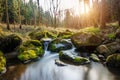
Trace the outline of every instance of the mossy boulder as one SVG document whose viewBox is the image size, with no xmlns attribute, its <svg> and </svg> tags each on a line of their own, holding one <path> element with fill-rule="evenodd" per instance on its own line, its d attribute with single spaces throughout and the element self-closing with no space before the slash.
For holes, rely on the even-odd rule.
<svg viewBox="0 0 120 80">
<path fill-rule="evenodd" d="M 64 39 L 70 39 L 73 34 L 73 32 L 69 30 L 64 31 L 66 32 L 59 32 L 58 36 L 57 37 Z"/>
<path fill-rule="evenodd" d="M 39 41 L 37 40 L 29 40 L 25 42 L 18 48 L 19 56 L 18 54 L 18 58 L 23 61 L 24 61 L 36 58 L 39 56 L 42 57 L 44 54 L 43 44 Z"/>
<path fill-rule="evenodd" d="M 102 38 L 98 35 L 90 33 L 86 33 L 81 32 L 74 34 L 71 38 L 71 40 L 74 45 L 77 49 L 82 49 L 83 47 L 87 50 L 93 50 L 99 45 L 102 43 Z"/>
<path fill-rule="evenodd" d="M 22 42 L 21 36 L 20 38 L 19 36 L 15 34 L 10 34 L 12 35 L 5 36 L 5 37 L 0 39 L 0 50 L 5 53 L 14 51 Z"/>
<path fill-rule="evenodd" d="M 6 64 L 6 60 L 5 57 L 4 57 L 2 52 L 0 50 L 0 73 L 2 73 L 6 68 L 5 69 Z"/>
<path fill-rule="evenodd" d="M 60 53 L 59 51 L 59 56 L 60 60 L 71 63 L 77 65 L 85 64 L 90 62 L 89 59 L 85 58 L 86 57 L 81 57 L 76 55 L 71 52 L 65 51 L 61 51 Z"/>
<path fill-rule="evenodd" d="M 106 60 L 106 64 L 109 68 L 120 71 L 120 54 L 113 54 L 109 56 L 108 56 Z"/>
<path fill-rule="evenodd" d="M 68 50 L 72 48 L 72 45 L 69 41 L 59 38 L 57 39 L 56 39 L 52 41 L 49 43 L 48 50 L 54 52 L 58 52 L 62 50 Z"/>
<path fill-rule="evenodd" d="M 37 31 L 39 32 L 31 32 L 29 35 L 31 39 L 41 40 L 43 38 L 56 38 L 58 36 L 49 31 L 39 31 L 41 32 Z"/>
<path fill-rule="evenodd" d="M 107 57 L 112 54 L 115 53 L 120 50 L 120 43 L 118 42 L 111 42 L 113 43 L 109 43 L 107 44 L 101 45 L 96 48 L 98 52 L 106 57 Z"/>
<path fill-rule="evenodd" d="M 38 57 L 35 51 L 33 50 L 26 50 L 21 53 L 20 54 L 18 57 L 18 59 L 20 59 L 22 61 L 26 61 L 32 59 L 34 59 Z"/>
</svg>

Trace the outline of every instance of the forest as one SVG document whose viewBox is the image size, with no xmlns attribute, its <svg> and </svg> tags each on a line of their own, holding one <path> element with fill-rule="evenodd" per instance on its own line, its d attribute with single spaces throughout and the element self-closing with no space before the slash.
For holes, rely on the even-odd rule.
<svg viewBox="0 0 120 80">
<path fill-rule="evenodd" d="M 0 80 L 120 80 L 120 0 L 0 0 Z"/>
</svg>

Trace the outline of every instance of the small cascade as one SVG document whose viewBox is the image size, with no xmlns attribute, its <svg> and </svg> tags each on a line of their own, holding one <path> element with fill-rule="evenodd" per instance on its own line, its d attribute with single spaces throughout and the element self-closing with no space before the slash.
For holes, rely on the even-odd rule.
<svg viewBox="0 0 120 80">
<path fill-rule="evenodd" d="M 49 53 L 51 52 L 47 51 L 49 43 L 53 40 L 50 38 L 44 38 L 42 39 L 43 43 L 45 52 L 44 56 L 51 54 Z"/>
<path fill-rule="evenodd" d="M 44 38 L 41 40 L 43 41 L 44 49 L 46 52 L 49 44 L 52 40 L 51 38 Z"/>
</svg>

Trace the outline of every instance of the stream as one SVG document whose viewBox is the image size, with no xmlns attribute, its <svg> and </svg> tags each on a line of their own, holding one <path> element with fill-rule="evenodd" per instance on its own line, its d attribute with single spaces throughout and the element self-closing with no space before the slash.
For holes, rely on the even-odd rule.
<svg viewBox="0 0 120 80">
<path fill-rule="evenodd" d="M 45 53 L 42 59 L 41 57 L 38 61 L 28 64 L 20 64 L 16 66 L 18 67 L 14 68 L 14 66 L 11 67 L 4 76 L 4 79 L 2 80 L 120 80 L 120 78 L 112 74 L 104 65 L 100 63 L 92 62 L 90 64 L 84 65 L 75 66 L 75 65 L 64 63 L 67 65 L 65 66 L 59 66 L 55 64 L 55 60 L 58 59 L 59 59 L 59 57 L 57 53 L 52 53 L 48 51 L 47 52 L 47 47 L 49 42 L 47 41 L 45 41 L 44 45 L 46 46 L 45 49 Z M 74 50 L 73 48 L 72 50 Z"/>
</svg>

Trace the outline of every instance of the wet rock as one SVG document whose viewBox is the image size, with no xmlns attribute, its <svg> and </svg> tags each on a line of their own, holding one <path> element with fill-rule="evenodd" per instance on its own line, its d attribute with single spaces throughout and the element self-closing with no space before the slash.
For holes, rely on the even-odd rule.
<svg viewBox="0 0 120 80">
<path fill-rule="evenodd" d="M 106 58 L 102 55 L 98 55 L 98 56 L 100 60 L 100 61 L 105 62 L 106 60 Z"/>
<path fill-rule="evenodd" d="M 72 52 L 65 51 L 61 51 L 60 53 L 59 51 L 59 56 L 60 60 L 71 63 L 77 65 L 85 64 L 90 62 L 88 58 L 87 60 L 87 58 L 74 55 Z"/>
<path fill-rule="evenodd" d="M 76 48 L 81 49 L 84 47 L 86 50 L 94 50 L 97 46 L 101 44 L 102 40 L 103 39 L 99 36 L 94 34 L 85 33 L 81 32 L 74 34 L 71 39 L 73 44 L 74 44 Z"/>
<path fill-rule="evenodd" d="M 99 62 L 100 60 L 96 54 L 91 54 L 90 56 L 90 60 L 91 59 L 95 62 Z"/>
<path fill-rule="evenodd" d="M 6 68 L 5 69 L 6 64 L 6 60 L 5 57 L 4 57 L 2 52 L 0 50 L 0 74 L 5 72 Z"/>
<path fill-rule="evenodd" d="M 40 41 L 36 40 L 29 40 L 25 42 L 18 48 L 18 54 L 19 52 L 18 59 L 20 59 L 22 61 L 26 61 L 37 58 L 40 56 L 41 58 L 44 54 L 44 48 L 43 50 L 44 47 Z"/>
<path fill-rule="evenodd" d="M 120 39 L 120 29 L 117 29 L 116 33 L 115 37 L 116 35 L 116 38 Z"/>
<path fill-rule="evenodd" d="M 55 62 L 56 65 L 59 66 L 67 66 L 67 65 L 58 59 L 56 59 Z"/>
<path fill-rule="evenodd" d="M 60 39 L 56 39 L 52 41 L 51 41 L 48 47 L 48 51 L 49 50 L 53 52 L 58 52 L 62 50 L 68 50 L 72 48 L 72 44 L 68 41 L 63 39 L 58 38 Z"/>
<path fill-rule="evenodd" d="M 111 42 L 113 43 L 107 43 L 109 44 L 99 45 L 101 46 L 97 47 L 97 50 L 98 52 L 106 57 L 116 52 L 120 49 L 120 43 L 116 42 Z"/>
<path fill-rule="evenodd" d="M 120 54 L 113 54 L 109 56 L 108 56 L 106 60 L 106 64 L 108 68 L 112 68 L 112 69 L 120 71 Z"/>
<path fill-rule="evenodd" d="M 15 34 L 11 34 L 11 35 L 6 36 L 2 39 L 0 41 L 0 50 L 5 53 L 11 52 L 15 50 L 22 42 L 22 40 L 19 36 Z"/>
</svg>

